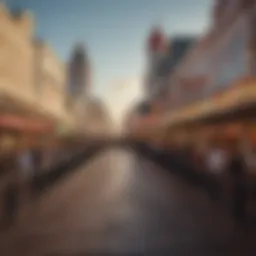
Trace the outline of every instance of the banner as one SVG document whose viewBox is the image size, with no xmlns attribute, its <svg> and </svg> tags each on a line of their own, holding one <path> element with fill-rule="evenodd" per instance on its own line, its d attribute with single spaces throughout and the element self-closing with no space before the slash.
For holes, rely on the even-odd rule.
<svg viewBox="0 0 256 256">
<path fill-rule="evenodd" d="M 176 94 L 171 97 L 177 102 L 171 103 L 172 107 L 176 108 L 212 97 L 214 95 L 235 85 L 235 82 L 249 74 L 249 67 L 248 48 L 250 40 L 250 25 L 248 15 L 242 15 L 228 30 L 220 31 L 216 34 L 215 38 L 211 35 L 207 38 L 203 38 L 193 53 L 193 55 L 189 55 L 183 66 L 181 66 L 171 82 L 171 86 L 176 87 L 173 91 Z"/>
<path fill-rule="evenodd" d="M 248 75 L 249 69 L 249 65 L 247 56 L 248 52 L 249 40 L 249 26 L 248 19 L 246 19 L 246 16 L 242 16 L 229 31 L 226 33 L 218 44 L 214 54 L 215 62 L 216 74 L 214 84 L 212 89 L 212 93 L 229 88 L 238 80 Z"/>
</svg>

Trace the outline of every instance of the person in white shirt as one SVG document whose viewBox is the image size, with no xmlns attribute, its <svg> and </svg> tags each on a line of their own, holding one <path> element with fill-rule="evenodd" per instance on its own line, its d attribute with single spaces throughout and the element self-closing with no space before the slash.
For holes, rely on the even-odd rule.
<svg viewBox="0 0 256 256">
<path fill-rule="evenodd" d="M 207 155 L 207 159 L 206 161 L 207 167 L 209 170 L 211 172 L 215 174 L 222 174 L 225 170 L 227 166 L 228 160 L 228 155 L 227 151 L 220 147 L 217 147 L 210 149 Z"/>
</svg>

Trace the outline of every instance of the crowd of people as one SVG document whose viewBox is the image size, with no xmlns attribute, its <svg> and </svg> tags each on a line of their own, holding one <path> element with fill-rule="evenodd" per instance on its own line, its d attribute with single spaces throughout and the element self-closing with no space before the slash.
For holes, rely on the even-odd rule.
<svg viewBox="0 0 256 256">
<path fill-rule="evenodd" d="M 13 141 L 3 141 L 0 145 L 0 206 L 3 223 L 7 225 L 15 219 L 14 213 L 15 215 L 18 209 L 21 204 L 24 204 L 30 200 L 33 193 L 33 181 L 35 177 L 50 168 L 63 158 L 65 157 L 65 150 L 55 145 L 44 147 L 40 147 L 32 144 L 28 141 L 23 141 L 15 144 Z"/>
<path fill-rule="evenodd" d="M 246 217 L 246 208 L 250 193 L 250 186 L 249 177 L 253 177 L 253 173 L 256 169 L 256 157 L 255 150 L 249 141 L 244 140 L 242 141 L 233 140 L 224 142 L 224 141 L 213 140 L 213 141 L 207 143 L 206 146 L 196 147 L 189 147 L 184 150 L 183 154 L 192 166 L 196 167 L 198 171 L 205 172 L 219 180 L 220 183 L 223 190 L 223 195 L 227 190 L 231 198 L 231 205 L 234 216 L 237 220 L 244 220 Z"/>
<path fill-rule="evenodd" d="M 162 161 L 168 157 L 170 165 L 174 160 L 181 162 L 179 171 L 183 176 L 196 177 L 193 181 L 197 180 L 200 183 L 205 182 L 204 187 L 209 185 L 208 191 L 212 189 L 219 194 L 215 197 L 213 193 L 211 194 L 214 198 L 220 198 L 228 209 L 230 209 L 235 219 L 240 223 L 246 221 L 248 216 L 248 206 L 251 201 L 255 185 L 254 180 L 256 168 L 256 151 L 252 142 L 244 136 L 242 139 L 226 136 L 228 137 L 216 138 L 212 138 L 212 140 L 204 141 L 199 138 L 196 142 L 187 143 L 181 144 L 169 143 L 163 147 L 163 145 L 153 144 L 147 143 L 149 148 L 155 155 L 159 155 L 159 161 Z M 200 175 L 209 178 L 199 178 Z M 164 158 L 160 156 L 165 156 Z M 211 180 L 214 182 L 209 182 Z"/>
</svg>

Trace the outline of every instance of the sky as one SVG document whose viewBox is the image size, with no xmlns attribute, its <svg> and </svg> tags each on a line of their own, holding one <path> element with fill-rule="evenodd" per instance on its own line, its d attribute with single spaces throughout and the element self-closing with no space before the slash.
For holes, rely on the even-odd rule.
<svg viewBox="0 0 256 256">
<path fill-rule="evenodd" d="M 128 117 L 129 112 L 131 107 L 141 100 L 142 100 L 143 94 L 142 87 L 140 86 L 141 82 L 140 79 L 126 79 L 122 80 L 116 81 L 115 86 L 114 86 L 110 89 L 109 89 L 105 95 L 105 102 L 107 106 L 110 110 L 113 118 L 116 125 L 117 131 L 121 131 L 123 127 L 122 126 L 124 122 L 126 117 Z M 126 96 L 129 95 L 128 97 Z"/>
<path fill-rule="evenodd" d="M 66 61 L 69 57 L 73 46 L 77 41 L 84 43 L 90 57 L 93 73 L 93 87 L 96 94 L 104 98 L 108 95 L 113 98 L 109 93 L 118 87 L 117 83 L 124 83 L 128 86 L 134 87 L 138 82 L 142 76 L 145 63 L 145 51 L 146 39 L 153 24 L 160 24 L 169 36 L 177 34 L 201 34 L 206 28 L 209 22 L 209 13 L 212 0 L 102 0 L 4 0 L 11 7 L 23 8 L 31 10 L 34 14 L 36 22 L 36 35 L 48 42 L 58 54 L 62 60 Z M 121 90 L 122 97 L 131 97 L 125 90 Z M 133 80 L 134 84 L 130 85 Z M 115 103 L 112 108 L 116 106 Z"/>
</svg>

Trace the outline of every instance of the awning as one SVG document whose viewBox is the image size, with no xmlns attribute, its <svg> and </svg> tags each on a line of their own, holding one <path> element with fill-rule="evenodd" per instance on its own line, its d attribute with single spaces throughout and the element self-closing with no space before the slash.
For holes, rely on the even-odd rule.
<svg viewBox="0 0 256 256">
<path fill-rule="evenodd" d="M 0 129 L 4 129 L 13 130 L 17 131 L 28 132 L 45 133 L 52 132 L 54 128 L 52 123 L 45 121 L 33 119 L 22 117 L 11 115 L 3 115 L 1 116 L 0 117 Z"/>
<path fill-rule="evenodd" d="M 145 115 L 140 117 L 136 117 L 134 121 L 130 130 L 130 133 L 136 135 L 140 137 L 147 138 L 153 136 L 155 136 L 160 133 L 162 134 L 162 130 L 164 127 L 162 123 L 161 124 L 162 118 L 162 116 L 157 114 L 148 114 L 150 115 Z"/>
<path fill-rule="evenodd" d="M 212 117 L 220 116 L 233 111 L 237 111 L 241 108 L 245 107 L 247 108 L 251 105 L 256 104 L 256 79 L 248 79 L 224 92 L 220 94 L 197 103 L 185 107 L 173 113 L 168 114 L 165 118 L 165 124 L 172 126 L 180 125 L 184 123 L 196 122 L 196 120 L 209 119 Z"/>
</svg>

